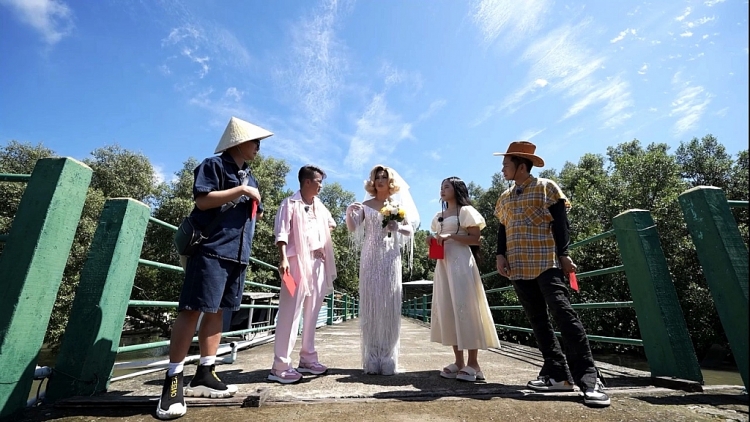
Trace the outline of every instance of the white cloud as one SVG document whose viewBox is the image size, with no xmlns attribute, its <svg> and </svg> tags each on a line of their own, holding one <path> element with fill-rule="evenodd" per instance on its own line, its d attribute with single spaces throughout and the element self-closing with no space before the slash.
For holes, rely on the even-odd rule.
<svg viewBox="0 0 750 422">
<path fill-rule="evenodd" d="M 656 112 L 659 110 L 655 107 L 650 107 L 648 110 L 651 112 Z"/>
<path fill-rule="evenodd" d="M 513 47 L 522 39 L 537 32 L 542 26 L 544 16 L 552 6 L 552 0 L 526 0 L 522 1 L 512 0 L 483 0 L 478 2 L 474 9 L 472 18 L 482 33 L 485 43 L 491 43 L 497 40 L 501 35 L 505 35 L 503 42 L 506 46 Z"/>
<path fill-rule="evenodd" d="M 356 132 L 351 138 L 348 152 L 344 160 L 345 164 L 352 170 L 360 170 L 377 151 L 379 157 L 389 154 L 397 147 L 398 141 L 404 139 L 403 135 L 410 135 L 409 131 L 404 132 L 405 125 L 400 116 L 389 111 L 385 95 L 381 93 L 374 96 L 366 110 L 356 123 Z"/>
<path fill-rule="evenodd" d="M 432 159 L 436 161 L 440 161 L 442 157 L 440 155 L 438 151 L 432 151 L 428 153 L 428 156 Z"/>
<path fill-rule="evenodd" d="M 648 68 L 648 64 L 644 63 L 642 67 L 639 69 L 638 73 L 641 74 L 646 74 Z"/>
<path fill-rule="evenodd" d="M 685 32 L 680 34 L 680 37 L 690 37 L 694 34 L 690 31 L 686 30 Z"/>
<path fill-rule="evenodd" d="M 575 103 L 570 107 L 562 119 L 566 119 L 572 117 L 591 105 L 598 103 L 604 103 L 603 108 L 599 111 L 600 117 L 604 122 L 604 126 L 611 127 L 620 125 L 633 115 L 624 111 L 632 106 L 633 102 L 630 94 L 628 82 L 623 80 L 618 76 L 600 82 Z"/>
<path fill-rule="evenodd" d="M 540 134 L 546 130 L 546 128 L 544 129 L 539 129 L 541 130 L 534 129 L 530 129 L 525 131 L 519 136 L 515 139 L 526 140 L 530 140 L 536 136 Z"/>
<path fill-rule="evenodd" d="M 717 4 L 722 3 L 726 0 L 708 0 L 704 2 L 704 6 L 705 5 L 709 7 L 712 7 Z"/>
<path fill-rule="evenodd" d="M 628 34 L 635 35 L 636 35 L 636 30 L 634 29 L 627 29 L 621 32 L 620 32 L 618 36 L 611 40 L 610 39 L 610 43 L 616 43 L 624 39 Z"/>
<path fill-rule="evenodd" d="M 74 28 L 73 18 L 74 18 L 73 12 L 65 2 L 57 0 L 0 0 L 0 4 L 6 5 L 11 8 L 18 19 L 38 31 L 46 43 L 51 46 L 59 42 L 62 38 L 71 34 Z"/>
<path fill-rule="evenodd" d="M 225 98 L 230 98 L 237 102 L 240 102 L 244 94 L 244 92 L 240 91 L 235 87 L 231 87 L 226 90 L 226 91 L 224 95 Z"/>
<path fill-rule="evenodd" d="M 618 77 L 599 80 L 594 76 L 595 72 L 604 68 L 605 57 L 591 50 L 579 40 L 590 36 L 589 22 L 585 21 L 574 27 L 564 26 L 549 32 L 542 38 L 533 41 L 522 55 L 520 61 L 529 63 L 527 82 L 522 83 L 521 88 L 510 94 L 497 104 L 486 107 L 481 116 L 470 124 L 474 126 L 479 125 L 497 113 L 506 112 L 513 113 L 521 106 L 537 100 L 547 95 L 558 94 L 565 98 L 571 98 L 574 103 L 569 109 L 563 120 L 573 116 L 594 103 L 603 102 L 602 107 L 598 110 L 599 118 L 608 126 L 614 125 L 630 116 L 623 111 L 632 105 L 628 83 L 623 81 Z"/>
<path fill-rule="evenodd" d="M 704 34 L 702 37 L 702 39 L 706 39 L 710 36 L 708 34 Z"/>
<path fill-rule="evenodd" d="M 670 104 L 671 110 L 668 116 L 678 118 L 674 124 L 673 131 L 676 136 L 680 136 L 696 128 L 709 103 L 711 102 L 712 95 L 706 92 L 702 86 L 693 86 L 688 82 L 683 82 L 679 71 L 673 78 L 673 84 L 678 92 L 676 97 Z"/>
<path fill-rule="evenodd" d="M 421 113 L 416 122 L 421 122 L 429 118 L 437 112 L 444 107 L 447 102 L 444 100 L 436 100 L 431 103 L 427 111 Z"/>
<path fill-rule="evenodd" d="M 691 7 L 687 7 L 683 13 L 683 14 L 674 19 L 681 22 L 682 21 L 690 15 L 691 11 Z"/>
<path fill-rule="evenodd" d="M 203 78 L 209 71 L 210 67 L 208 63 L 211 59 L 207 56 L 198 57 L 192 49 L 186 47 L 182 49 L 181 54 L 200 66 L 200 70 L 198 72 L 200 78 Z"/>
<path fill-rule="evenodd" d="M 340 10 L 337 0 L 325 0 L 314 14 L 303 18 L 292 26 L 292 46 L 291 63 L 282 73 L 286 80 L 282 85 L 287 89 L 290 84 L 294 91 L 295 103 L 299 104 L 313 125 L 321 124 L 326 121 L 338 104 L 340 88 L 343 83 L 343 76 L 348 64 L 336 35 L 336 28 Z"/>
<path fill-rule="evenodd" d="M 166 38 L 162 39 L 162 46 L 175 45 L 181 42 L 186 39 L 191 39 L 196 40 L 200 38 L 200 31 L 191 25 L 187 25 L 182 27 L 172 28 L 169 34 Z"/>
<path fill-rule="evenodd" d="M 729 107 L 726 107 L 719 110 L 714 113 L 713 114 L 719 117 L 725 117 L 729 109 Z"/>
<path fill-rule="evenodd" d="M 715 17 L 704 17 L 694 21 L 686 23 L 689 28 L 693 28 L 707 23 L 715 20 Z"/>
</svg>

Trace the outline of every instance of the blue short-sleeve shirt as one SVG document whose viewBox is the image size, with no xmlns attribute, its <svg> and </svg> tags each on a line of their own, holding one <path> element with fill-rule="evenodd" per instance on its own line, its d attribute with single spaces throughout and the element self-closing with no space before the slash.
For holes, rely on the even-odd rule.
<svg viewBox="0 0 750 422">
<path fill-rule="evenodd" d="M 253 199 L 242 197 L 236 206 L 226 211 L 220 222 L 205 241 L 200 244 L 200 253 L 217 258 L 234 261 L 243 264 L 249 264 L 256 220 L 252 215 Z M 194 170 L 194 180 L 193 195 L 229 189 L 240 185 L 241 181 L 239 170 L 245 170 L 249 175 L 248 185 L 258 188 L 258 183 L 245 162 L 241 169 L 227 151 L 220 155 L 207 158 Z M 204 210 L 194 207 L 190 215 L 198 226 L 202 228 L 208 226 L 214 219 L 220 211 L 220 207 Z M 263 204 L 257 203 L 256 215 L 263 212 Z"/>
</svg>

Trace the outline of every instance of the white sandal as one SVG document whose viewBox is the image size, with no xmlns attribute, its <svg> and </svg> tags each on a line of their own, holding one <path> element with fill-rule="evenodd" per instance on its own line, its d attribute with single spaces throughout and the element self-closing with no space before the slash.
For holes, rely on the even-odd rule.
<svg viewBox="0 0 750 422">
<path fill-rule="evenodd" d="M 456 379 L 457 376 L 459 372 L 459 369 L 456 364 L 451 363 L 453 364 L 448 365 L 440 372 L 440 376 L 447 379 Z"/>
</svg>

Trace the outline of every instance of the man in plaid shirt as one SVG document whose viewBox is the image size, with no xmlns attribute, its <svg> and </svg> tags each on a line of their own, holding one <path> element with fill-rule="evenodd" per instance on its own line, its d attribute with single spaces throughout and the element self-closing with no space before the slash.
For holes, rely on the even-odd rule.
<svg viewBox="0 0 750 422">
<path fill-rule="evenodd" d="M 502 171 L 504 178 L 515 185 L 502 193 L 496 204 L 495 213 L 500 222 L 497 239 L 496 260 L 498 272 L 511 280 L 518 298 L 529 320 L 545 362 L 536 380 L 529 381 L 526 387 L 538 391 L 573 391 L 573 384 L 577 385 L 583 393 L 585 405 L 610 406 L 610 400 L 603 388 L 583 326 L 570 304 L 563 274 L 575 273 L 576 266 L 568 255 L 569 229 L 567 214 L 570 204 L 558 185 L 552 180 L 533 177 L 530 172 L 533 166 L 544 167 L 544 160 L 535 154 L 535 145 L 526 141 L 511 142 L 506 153 L 494 153 L 504 157 Z M 561 332 L 566 348 L 564 355 L 550 322 L 548 308 Z"/>
</svg>

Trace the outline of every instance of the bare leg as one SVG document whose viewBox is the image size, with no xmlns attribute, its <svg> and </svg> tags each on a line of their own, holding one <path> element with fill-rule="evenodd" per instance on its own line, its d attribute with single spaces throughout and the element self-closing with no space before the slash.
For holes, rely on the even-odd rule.
<svg viewBox="0 0 750 422">
<path fill-rule="evenodd" d="M 214 356 L 216 355 L 221 338 L 221 333 L 223 326 L 223 311 L 220 310 L 216 313 L 204 313 L 199 330 L 199 343 L 200 353 L 202 357 L 207 356 Z"/>
<path fill-rule="evenodd" d="M 188 353 L 198 319 L 200 315 L 200 311 L 184 310 L 179 312 L 172 329 L 170 344 L 169 356 L 170 362 L 176 363 L 184 360 Z"/>
<path fill-rule="evenodd" d="M 463 368 L 465 365 L 464 356 L 463 351 L 458 349 L 457 345 L 453 345 L 453 350 L 455 357 L 455 364 L 459 369 L 459 370 Z"/>
<path fill-rule="evenodd" d="M 467 366 L 471 367 L 477 371 L 480 371 L 480 367 L 477 360 L 478 356 L 478 352 L 477 348 L 472 350 L 468 350 L 468 357 Z"/>
</svg>

